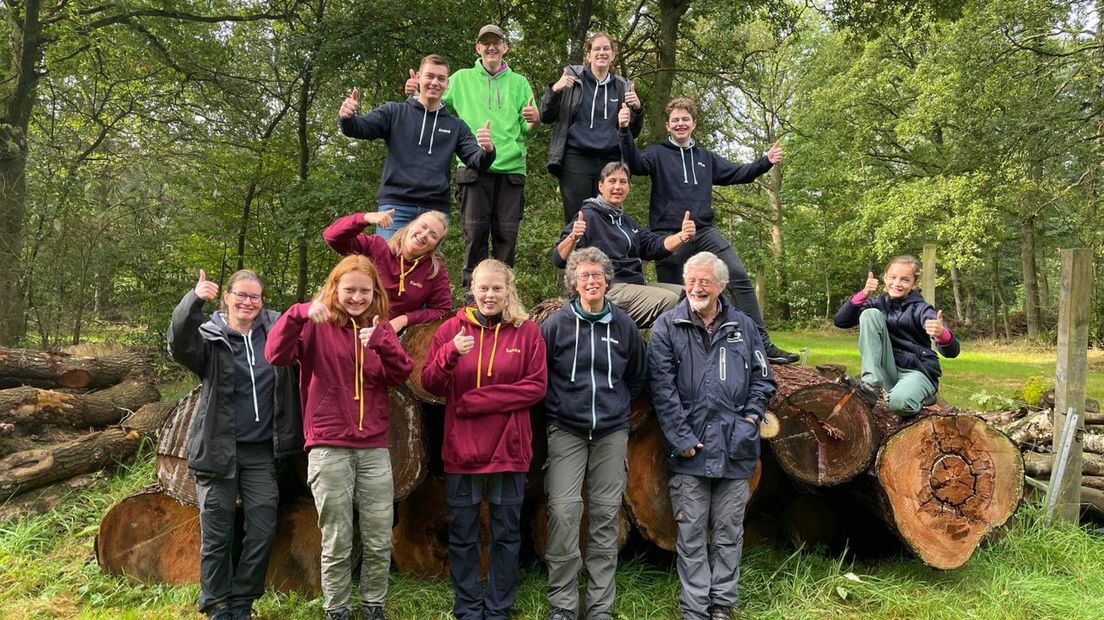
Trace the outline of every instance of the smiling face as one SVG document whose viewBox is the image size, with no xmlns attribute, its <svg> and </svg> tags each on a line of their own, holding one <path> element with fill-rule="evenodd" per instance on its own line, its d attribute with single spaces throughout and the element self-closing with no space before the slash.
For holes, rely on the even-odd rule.
<svg viewBox="0 0 1104 620">
<path fill-rule="evenodd" d="M 579 293 L 581 305 L 586 308 L 596 311 L 600 309 L 604 303 L 605 294 L 609 286 L 603 268 L 600 264 L 591 262 L 579 262 L 576 268 L 576 279 L 575 290 Z"/>
<path fill-rule="evenodd" d="M 359 271 L 352 271 L 340 277 L 337 284 L 337 302 L 350 317 L 357 318 L 364 314 L 371 304 L 374 296 L 374 286 L 372 278 L 368 275 Z"/>
<path fill-rule="evenodd" d="M 883 275 L 883 279 L 887 294 L 894 299 L 902 299 L 908 295 L 911 290 L 915 287 L 917 280 L 913 266 L 905 263 L 894 263 L 888 266 L 888 267 Z"/>
<path fill-rule="evenodd" d="M 475 45 L 476 52 L 487 67 L 496 68 L 501 62 L 509 47 L 503 38 L 491 34 L 487 34 L 480 38 Z"/>
<path fill-rule="evenodd" d="M 598 187 L 599 193 L 603 199 L 615 206 L 621 206 L 627 197 L 630 189 L 630 182 L 627 173 L 622 170 L 615 170 L 603 179 L 599 180 Z"/>
<path fill-rule="evenodd" d="M 692 309 L 699 313 L 703 313 L 713 308 L 723 289 L 712 268 L 705 266 L 688 268 L 685 275 L 685 289 L 687 298 Z"/>
<path fill-rule="evenodd" d="M 495 316 L 501 314 L 505 307 L 508 292 L 507 281 L 505 275 L 493 270 L 477 270 L 473 275 L 471 290 L 478 310 L 485 316 Z"/>
<path fill-rule="evenodd" d="M 696 122 L 689 110 L 681 108 L 674 108 L 669 114 L 665 126 L 668 133 L 676 142 L 685 143 L 691 139 L 692 134 L 696 127 Z"/>
<path fill-rule="evenodd" d="M 611 42 L 607 37 L 602 36 L 598 36 L 591 41 L 589 50 L 587 52 L 585 62 L 591 66 L 592 70 L 597 69 L 604 71 L 608 71 L 612 65 L 616 55 Z"/>
<path fill-rule="evenodd" d="M 246 279 L 240 279 L 232 285 L 231 289 L 224 293 L 223 300 L 226 307 L 230 323 L 241 325 L 251 324 L 260 313 L 263 308 L 263 287 L 258 281 Z"/>
<path fill-rule="evenodd" d="M 417 75 L 419 87 L 419 92 L 429 101 L 434 103 L 440 100 L 448 85 L 448 79 L 449 71 L 448 67 L 444 65 L 426 62 L 422 65 Z"/>
<path fill-rule="evenodd" d="M 432 252 L 437 248 L 445 233 L 445 227 L 437 217 L 431 216 L 417 218 L 408 226 L 412 227 L 403 242 L 403 254 L 409 258 L 418 258 Z"/>
</svg>

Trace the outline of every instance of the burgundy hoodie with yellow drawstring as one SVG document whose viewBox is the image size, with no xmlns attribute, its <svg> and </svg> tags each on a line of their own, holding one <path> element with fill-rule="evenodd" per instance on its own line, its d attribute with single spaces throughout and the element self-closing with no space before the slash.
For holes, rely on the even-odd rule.
<svg viewBox="0 0 1104 620">
<path fill-rule="evenodd" d="M 413 365 L 388 321 L 381 320 L 364 348 L 358 336 L 359 329 L 368 326 L 354 319 L 344 326 L 327 323 L 316 324 L 307 317 L 308 303 L 292 305 L 278 320 L 269 333 L 264 355 L 273 366 L 285 366 L 298 362 L 300 366 L 300 388 L 303 416 L 303 428 L 306 448 L 325 446 L 356 448 L 388 448 L 388 388 L 403 383 L 409 375 Z"/>
<path fill-rule="evenodd" d="M 532 433 L 529 408 L 543 400 L 547 386 L 546 350 L 539 327 L 528 319 L 518 326 L 505 322 L 484 326 L 476 317 L 473 307 L 462 308 L 439 327 L 428 349 L 422 375 L 422 386 L 432 393 L 446 397 L 443 451 L 444 472 L 454 474 L 473 474 L 528 471 L 532 456 Z M 475 340 L 475 346 L 467 355 L 460 355 L 452 341 L 463 326 Z"/>
</svg>

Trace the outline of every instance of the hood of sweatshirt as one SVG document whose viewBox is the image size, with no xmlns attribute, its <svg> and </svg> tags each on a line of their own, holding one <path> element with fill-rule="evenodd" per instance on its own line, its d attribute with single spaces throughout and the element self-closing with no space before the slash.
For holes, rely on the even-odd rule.
<svg viewBox="0 0 1104 620">
<path fill-rule="evenodd" d="M 601 97 L 602 103 L 601 114 L 602 120 L 608 120 L 610 112 L 608 108 L 609 96 L 609 89 L 613 84 L 613 76 L 612 72 L 607 74 L 601 81 L 591 72 L 590 67 L 584 67 L 582 74 L 582 79 L 594 83 L 594 89 L 590 103 L 589 128 L 593 129 L 594 127 L 599 91 L 602 93 Z M 615 115 L 619 110 L 614 110 Z"/>
<path fill-rule="evenodd" d="M 422 117 L 421 126 L 417 145 L 427 149 L 427 154 L 433 154 L 433 143 L 439 119 L 441 115 L 448 116 L 448 113 L 443 104 L 439 104 L 436 109 L 431 111 L 427 108 L 414 96 L 409 96 L 405 102 L 405 104 L 410 106 L 414 109 L 416 114 L 420 113 Z M 426 135 L 427 125 L 429 129 L 428 135 Z"/>
<path fill-rule="evenodd" d="M 701 155 L 697 148 L 696 142 L 692 139 L 687 147 L 683 147 L 675 142 L 670 136 L 658 143 L 662 147 L 679 151 L 681 162 L 682 160 L 682 175 L 684 184 L 698 185 L 699 181 L 696 172 L 696 161 L 701 160 Z"/>
<path fill-rule="evenodd" d="M 590 207 L 602 215 L 613 218 L 618 218 L 624 214 L 624 210 L 623 206 L 617 206 L 610 203 L 600 196 L 586 199 L 583 203 L 582 207 Z"/>
<path fill-rule="evenodd" d="M 272 412 L 272 403 L 267 399 L 258 397 L 258 393 L 266 393 L 272 389 L 274 376 L 271 366 L 265 358 L 263 350 L 268 332 L 271 327 L 268 315 L 263 309 L 254 320 L 249 331 L 244 334 L 229 326 L 225 312 L 219 311 L 212 313 L 210 320 L 201 326 L 200 332 L 207 340 L 224 342 L 230 350 L 234 359 L 236 389 L 249 395 L 244 402 L 235 401 L 235 410 L 238 417 L 238 439 L 251 441 L 259 439 L 267 439 L 270 435 L 269 429 Z M 252 429 L 247 425 L 250 421 L 257 424 L 264 422 L 264 430 Z"/>
<path fill-rule="evenodd" d="M 483 378 L 489 378 L 493 377 L 494 362 L 498 347 L 498 341 L 503 322 L 502 320 L 492 320 L 486 324 L 480 319 L 485 319 L 474 306 L 469 306 L 459 309 L 456 315 L 473 336 L 478 329 L 478 334 L 475 338 L 475 353 L 477 357 L 477 365 L 476 388 L 481 387 Z M 489 351 L 485 351 L 486 342 L 490 345 Z"/>
<path fill-rule="evenodd" d="M 502 65 L 499 71 L 493 74 L 489 72 L 483 64 L 482 59 L 476 59 L 475 66 L 486 79 L 487 89 L 487 104 L 488 108 L 494 107 L 499 108 L 503 108 L 502 80 L 498 79 L 511 71 L 505 60 L 502 61 Z"/>
</svg>

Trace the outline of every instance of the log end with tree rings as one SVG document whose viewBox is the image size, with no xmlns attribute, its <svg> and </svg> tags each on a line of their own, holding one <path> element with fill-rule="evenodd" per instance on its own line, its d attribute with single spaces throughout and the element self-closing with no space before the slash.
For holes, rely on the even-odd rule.
<svg viewBox="0 0 1104 620">
<path fill-rule="evenodd" d="M 418 399 L 408 390 L 403 387 L 389 389 L 388 405 L 389 425 L 389 446 L 394 484 L 394 498 L 398 501 L 410 495 L 422 482 L 428 472 L 428 457 L 422 418 L 422 407 Z"/>
<path fill-rule="evenodd" d="M 444 318 L 432 322 L 410 326 L 403 330 L 400 340 L 404 350 L 413 361 L 413 369 L 406 382 L 406 386 L 413 392 L 416 397 L 424 402 L 441 405 L 445 403 L 445 398 L 429 393 L 422 385 L 421 377 L 427 351 L 438 328 L 447 318 L 451 318 L 451 313 Z"/>
<path fill-rule="evenodd" d="M 866 469 L 872 461 L 877 447 L 877 429 L 869 407 L 846 386 L 823 378 L 807 369 L 789 366 L 773 366 L 780 386 L 768 409 L 778 418 L 779 428 L 777 434 L 769 441 L 781 468 L 794 479 L 817 486 L 833 486 L 850 480 Z"/>
<path fill-rule="evenodd" d="M 1017 448 L 1007 436 L 973 415 L 949 415 L 924 418 L 893 435 L 879 452 L 874 470 L 891 512 L 887 518 L 903 541 L 927 565 L 941 569 L 953 569 L 962 566 L 989 532 L 1005 523 L 1016 510 L 1023 494 L 1024 462 Z"/>
<path fill-rule="evenodd" d="M 180 585 L 195 583 L 199 574 L 200 527 L 197 509 L 177 502 L 155 485 L 118 502 L 104 515 L 95 539 L 95 553 L 98 563 L 105 572 L 145 582 Z"/>
<path fill-rule="evenodd" d="M 309 597 L 321 596 L 321 536 L 316 508 L 308 498 L 280 508 L 277 524 L 277 532 L 274 540 L 265 582 L 281 592 L 296 592 Z"/>
<path fill-rule="evenodd" d="M 547 550 L 549 534 L 548 527 L 548 502 L 547 497 L 541 497 L 536 504 L 531 521 L 531 534 L 533 549 L 538 556 L 543 559 Z M 630 535 L 632 526 L 623 503 L 618 510 L 618 530 L 616 545 L 618 550 L 623 549 Z M 579 527 L 579 548 L 584 558 L 588 539 L 588 531 L 589 503 L 586 497 L 585 485 L 583 491 L 583 513 Z"/>
</svg>

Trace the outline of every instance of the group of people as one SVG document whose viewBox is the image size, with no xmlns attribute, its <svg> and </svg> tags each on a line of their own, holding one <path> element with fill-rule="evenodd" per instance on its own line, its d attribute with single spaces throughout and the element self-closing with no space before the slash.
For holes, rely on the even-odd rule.
<svg viewBox="0 0 1104 620">
<path fill-rule="evenodd" d="M 440 319 L 421 373 L 422 386 L 445 399 L 443 457 L 449 518 L 449 563 L 455 598 L 453 613 L 461 620 L 506 618 L 515 599 L 525 481 L 533 456 L 530 410 L 542 402 L 547 418 L 548 586 L 549 620 L 610 619 L 614 600 L 618 519 L 626 477 L 629 402 L 649 390 L 663 436 L 678 538 L 679 612 L 687 619 L 728 620 L 736 599 L 748 482 L 759 454 L 759 423 L 776 386 L 771 363 L 792 363 L 797 358 L 771 345 L 745 270 L 736 252 L 712 225 L 711 186 L 752 181 L 783 157 L 777 144 L 755 163 L 739 167 L 694 143 L 695 105 L 682 97 L 668 104 L 668 140 L 637 153 L 633 137 L 640 129 L 642 107 L 633 84 L 610 71 L 617 50 L 610 36 L 596 33 L 587 43 L 587 64 L 567 67 L 536 105 L 527 81 L 505 65 L 506 35 L 491 24 L 478 32 L 476 64 L 451 76 L 445 59 L 428 55 L 406 83 L 410 98 L 361 114 L 355 89 L 339 108 L 340 130 L 350 137 L 387 141 L 378 210 L 338 218 L 322 237 L 342 256 L 311 301 L 290 306 L 282 315 L 264 308 L 264 281 L 249 269 L 231 274 L 223 294 L 204 272 L 173 313 L 168 346 L 174 358 L 202 378 L 202 396 L 187 440 L 188 464 L 196 479 L 201 528 L 200 611 L 219 620 L 245 620 L 261 593 L 275 529 L 277 504 L 276 461 L 307 450 L 308 478 L 322 535 L 321 569 L 324 613 L 333 620 L 352 617 L 353 543 L 359 533 L 361 552 L 359 603 L 362 619 L 385 618 L 394 494 L 388 444 L 387 390 L 406 381 L 414 366 L 397 337 L 403 328 Z M 919 266 L 897 257 L 886 268 L 887 295 L 875 296 L 876 280 L 846 302 L 836 319 L 841 327 L 859 322 L 864 372 L 852 385 L 865 398 L 888 392 L 890 405 L 917 409 L 935 394 L 940 367 L 923 336 L 933 338 L 948 357 L 958 353 L 957 341 L 914 291 Z M 525 138 L 543 122 L 554 124 L 548 168 L 561 179 L 565 226 L 551 254 L 572 297 L 539 326 L 527 317 L 511 267 L 524 202 Z M 451 284 L 439 247 L 447 234 L 451 161 L 462 161 L 457 173 L 465 244 L 463 283 L 469 302 L 451 315 Z M 633 172 L 653 176 L 649 229 L 642 227 L 622 211 Z M 489 574 L 480 580 L 480 506 L 490 505 Z M 239 555 L 231 550 L 237 497 L 246 515 Z M 660 283 L 645 282 L 643 260 L 656 260 Z M 578 543 L 585 498 L 588 524 L 585 558 Z M 205 317 L 203 303 L 218 299 L 221 309 Z M 582 603 L 577 582 L 585 566 L 586 586 Z M 640 334 L 651 326 L 649 346 Z"/>
</svg>

